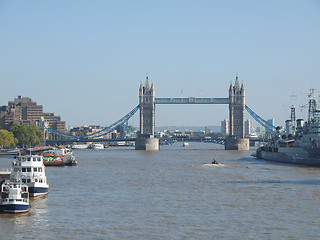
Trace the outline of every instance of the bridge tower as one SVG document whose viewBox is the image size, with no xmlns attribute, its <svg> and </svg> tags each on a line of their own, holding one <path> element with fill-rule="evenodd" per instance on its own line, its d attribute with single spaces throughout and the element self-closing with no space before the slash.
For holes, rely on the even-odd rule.
<svg viewBox="0 0 320 240">
<path fill-rule="evenodd" d="M 139 92 L 140 117 L 140 132 L 138 137 L 135 143 L 135 150 L 159 150 L 159 139 L 154 138 L 155 134 L 155 93 L 154 82 L 150 87 L 147 75 L 145 86 L 141 81 Z"/>
<path fill-rule="evenodd" d="M 245 88 L 243 82 L 240 87 L 238 79 L 238 75 L 236 75 L 235 85 L 233 85 L 231 81 L 229 91 L 229 134 L 230 132 L 229 138 L 226 139 L 225 148 L 227 150 L 249 150 L 249 139 L 245 138 L 244 120 L 245 112 Z"/>
</svg>

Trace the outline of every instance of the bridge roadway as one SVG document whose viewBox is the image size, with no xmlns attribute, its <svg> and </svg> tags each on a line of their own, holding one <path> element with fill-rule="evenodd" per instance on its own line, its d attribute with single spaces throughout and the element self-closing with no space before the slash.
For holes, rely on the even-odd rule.
<svg viewBox="0 0 320 240">
<path fill-rule="evenodd" d="M 230 103 L 230 99 L 228 98 L 200 98 L 191 97 L 187 98 L 155 98 L 155 104 L 228 104 Z"/>
</svg>

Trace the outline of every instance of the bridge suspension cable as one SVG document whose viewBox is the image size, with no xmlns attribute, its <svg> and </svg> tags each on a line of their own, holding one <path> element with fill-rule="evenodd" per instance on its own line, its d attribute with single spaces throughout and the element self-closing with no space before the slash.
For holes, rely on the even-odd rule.
<svg viewBox="0 0 320 240">
<path fill-rule="evenodd" d="M 245 108 L 250 115 L 259 123 L 269 131 L 274 132 L 272 133 L 276 133 L 276 127 L 274 126 L 270 123 L 265 120 L 257 114 L 250 108 L 246 105 L 245 104 Z"/>
<path fill-rule="evenodd" d="M 138 104 L 135 108 L 130 111 L 130 112 L 120 119 L 112 124 L 108 126 L 103 128 L 100 130 L 94 133 L 83 136 L 76 136 L 69 134 L 64 133 L 53 129 L 48 127 L 46 127 L 47 130 L 52 133 L 56 135 L 64 138 L 77 140 L 86 139 L 91 139 L 100 137 L 109 133 L 115 129 L 120 125 L 122 125 L 126 123 L 138 110 L 139 109 L 139 105 Z"/>
</svg>

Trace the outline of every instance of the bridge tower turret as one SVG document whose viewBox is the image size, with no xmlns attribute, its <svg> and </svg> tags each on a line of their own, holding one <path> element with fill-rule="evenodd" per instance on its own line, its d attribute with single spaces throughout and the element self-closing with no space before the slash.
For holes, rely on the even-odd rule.
<svg viewBox="0 0 320 240">
<path fill-rule="evenodd" d="M 245 90 L 243 82 L 240 88 L 238 79 L 238 75 L 236 75 L 235 85 L 233 87 L 231 82 L 229 90 L 229 96 L 230 102 L 229 106 L 230 130 L 230 135 L 231 137 L 240 138 L 244 138 L 244 124 L 245 102 Z"/>
<path fill-rule="evenodd" d="M 238 77 L 238 73 L 236 76 L 235 84 L 230 83 L 229 92 L 229 128 L 230 132 L 229 139 L 226 143 L 225 148 L 228 150 L 249 150 L 249 140 L 245 138 L 245 130 L 244 126 L 245 116 L 245 88 L 243 82 L 240 87 Z"/>
<path fill-rule="evenodd" d="M 144 135 L 147 137 L 154 138 L 155 130 L 155 90 L 153 82 L 150 88 L 148 77 L 147 75 L 145 85 L 144 87 L 142 81 L 141 83 L 139 91 L 140 116 L 140 135 Z"/>
<path fill-rule="evenodd" d="M 148 77 L 147 75 L 145 85 L 141 82 L 139 90 L 139 95 L 140 117 L 140 133 L 136 141 L 135 150 L 159 150 L 159 139 L 155 139 L 155 91 L 154 82 L 150 87 Z"/>
</svg>

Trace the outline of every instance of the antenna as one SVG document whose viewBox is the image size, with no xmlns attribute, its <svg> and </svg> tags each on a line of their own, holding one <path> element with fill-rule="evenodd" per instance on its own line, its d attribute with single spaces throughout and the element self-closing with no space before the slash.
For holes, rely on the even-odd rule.
<svg viewBox="0 0 320 240">
<path fill-rule="evenodd" d="M 297 95 L 293 92 L 290 96 L 290 100 L 292 101 L 297 100 Z"/>
</svg>

